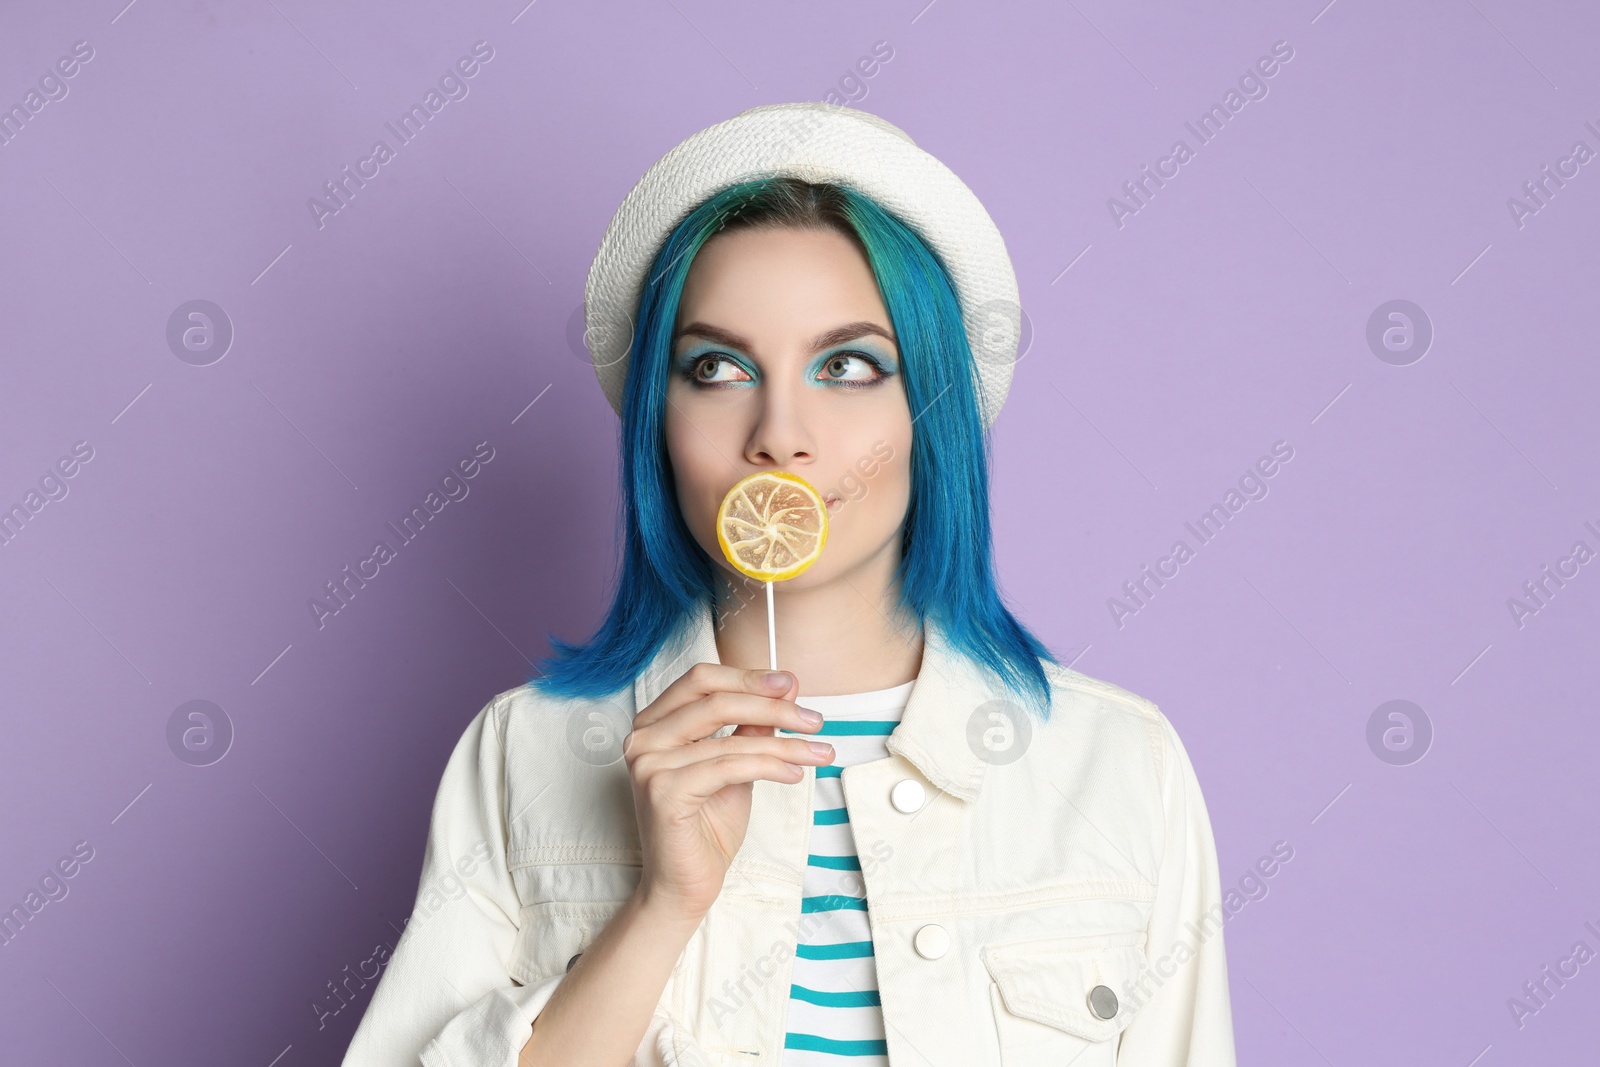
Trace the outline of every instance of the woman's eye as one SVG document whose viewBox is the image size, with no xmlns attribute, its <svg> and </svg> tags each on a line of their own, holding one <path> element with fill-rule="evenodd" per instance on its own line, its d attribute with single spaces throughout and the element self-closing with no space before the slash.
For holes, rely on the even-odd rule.
<svg viewBox="0 0 1600 1067">
<path fill-rule="evenodd" d="M 879 372 L 875 363 L 862 355 L 851 353 L 840 353 L 829 358 L 822 367 L 822 376 L 823 380 L 842 381 L 871 381 Z"/>
<path fill-rule="evenodd" d="M 700 359 L 693 368 L 693 377 L 698 381 L 710 383 L 740 381 L 749 379 L 735 363 L 718 354 Z M 732 372 L 732 375 L 723 373 L 723 367 Z"/>
</svg>

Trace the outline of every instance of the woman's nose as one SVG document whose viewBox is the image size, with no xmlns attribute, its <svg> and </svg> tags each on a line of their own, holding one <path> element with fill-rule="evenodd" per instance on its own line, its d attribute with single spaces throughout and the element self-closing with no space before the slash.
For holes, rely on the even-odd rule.
<svg viewBox="0 0 1600 1067">
<path fill-rule="evenodd" d="M 797 459 L 813 458 L 815 447 L 809 432 L 800 399 L 793 390 L 764 386 L 761 390 L 760 409 L 748 443 L 746 459 L 753 464 L 771 463 L 781 468 L 789 466 Z"/>
</svg>

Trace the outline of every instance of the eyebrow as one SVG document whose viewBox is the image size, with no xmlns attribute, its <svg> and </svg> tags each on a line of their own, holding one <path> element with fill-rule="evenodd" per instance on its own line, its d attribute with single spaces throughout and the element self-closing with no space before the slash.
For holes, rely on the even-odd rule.
<svg viewBox="0 0 1600 1067">
<path fill-rule="evenodd" d="M 896 343 L 894 337 L 880 326 L 865 320 L 839 326 L 820 334 L 812 342 L 810 351 L 817 351 L 867 335 L 881 336 L 892 343 Z M 673 340 L 690 335 L 701 337 L 732 347 L 749 351 L 754 347 L 748 340 L 733 332 L 696 320 L 675 332 Z"/>
</svg>

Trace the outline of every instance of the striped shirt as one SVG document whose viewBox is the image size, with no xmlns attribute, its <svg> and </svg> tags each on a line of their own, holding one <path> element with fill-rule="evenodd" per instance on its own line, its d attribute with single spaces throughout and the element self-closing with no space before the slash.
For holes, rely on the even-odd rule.
<svg viewBox="0 0 1600 1067">
<path fill-rule="evenodd" d="M 787 1015 L 782 1067 L 887 1067 L 886 1033 L 880 1003 L 864 882 L 840 782 L 841 768 L 888 757 L 886 739 L 901 719 L 915 680 L 892 688 L 853 694 L 796 697 L 797 704 L 821 712 L 826 722 L 816 734 L 793 734 L 827 741 L 836 748 L 833 763 L 817 767 L 808 862 L 803 880 L 801 917 Z M 870 843 L 866 862 L 874 862 Z"/>
</svg>

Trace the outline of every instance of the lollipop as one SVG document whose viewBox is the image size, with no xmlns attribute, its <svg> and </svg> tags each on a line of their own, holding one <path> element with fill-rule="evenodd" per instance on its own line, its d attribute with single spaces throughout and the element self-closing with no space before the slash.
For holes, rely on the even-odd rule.
<svg viewBox="0 0 1600 1067">
<path fill-rule="evenodd" d="M 766 584 L 771 669 L 777 669 L 773 597 L 773 583 L 798 576 L 819 559 L 828 537 L 829 517 L 822 495 L 804 478 L 784 470 L 754 473 L 740 480 L 726 493 L 718 512 L 716 525 L 719 545 L 732 567 Z"/>
</svg>

